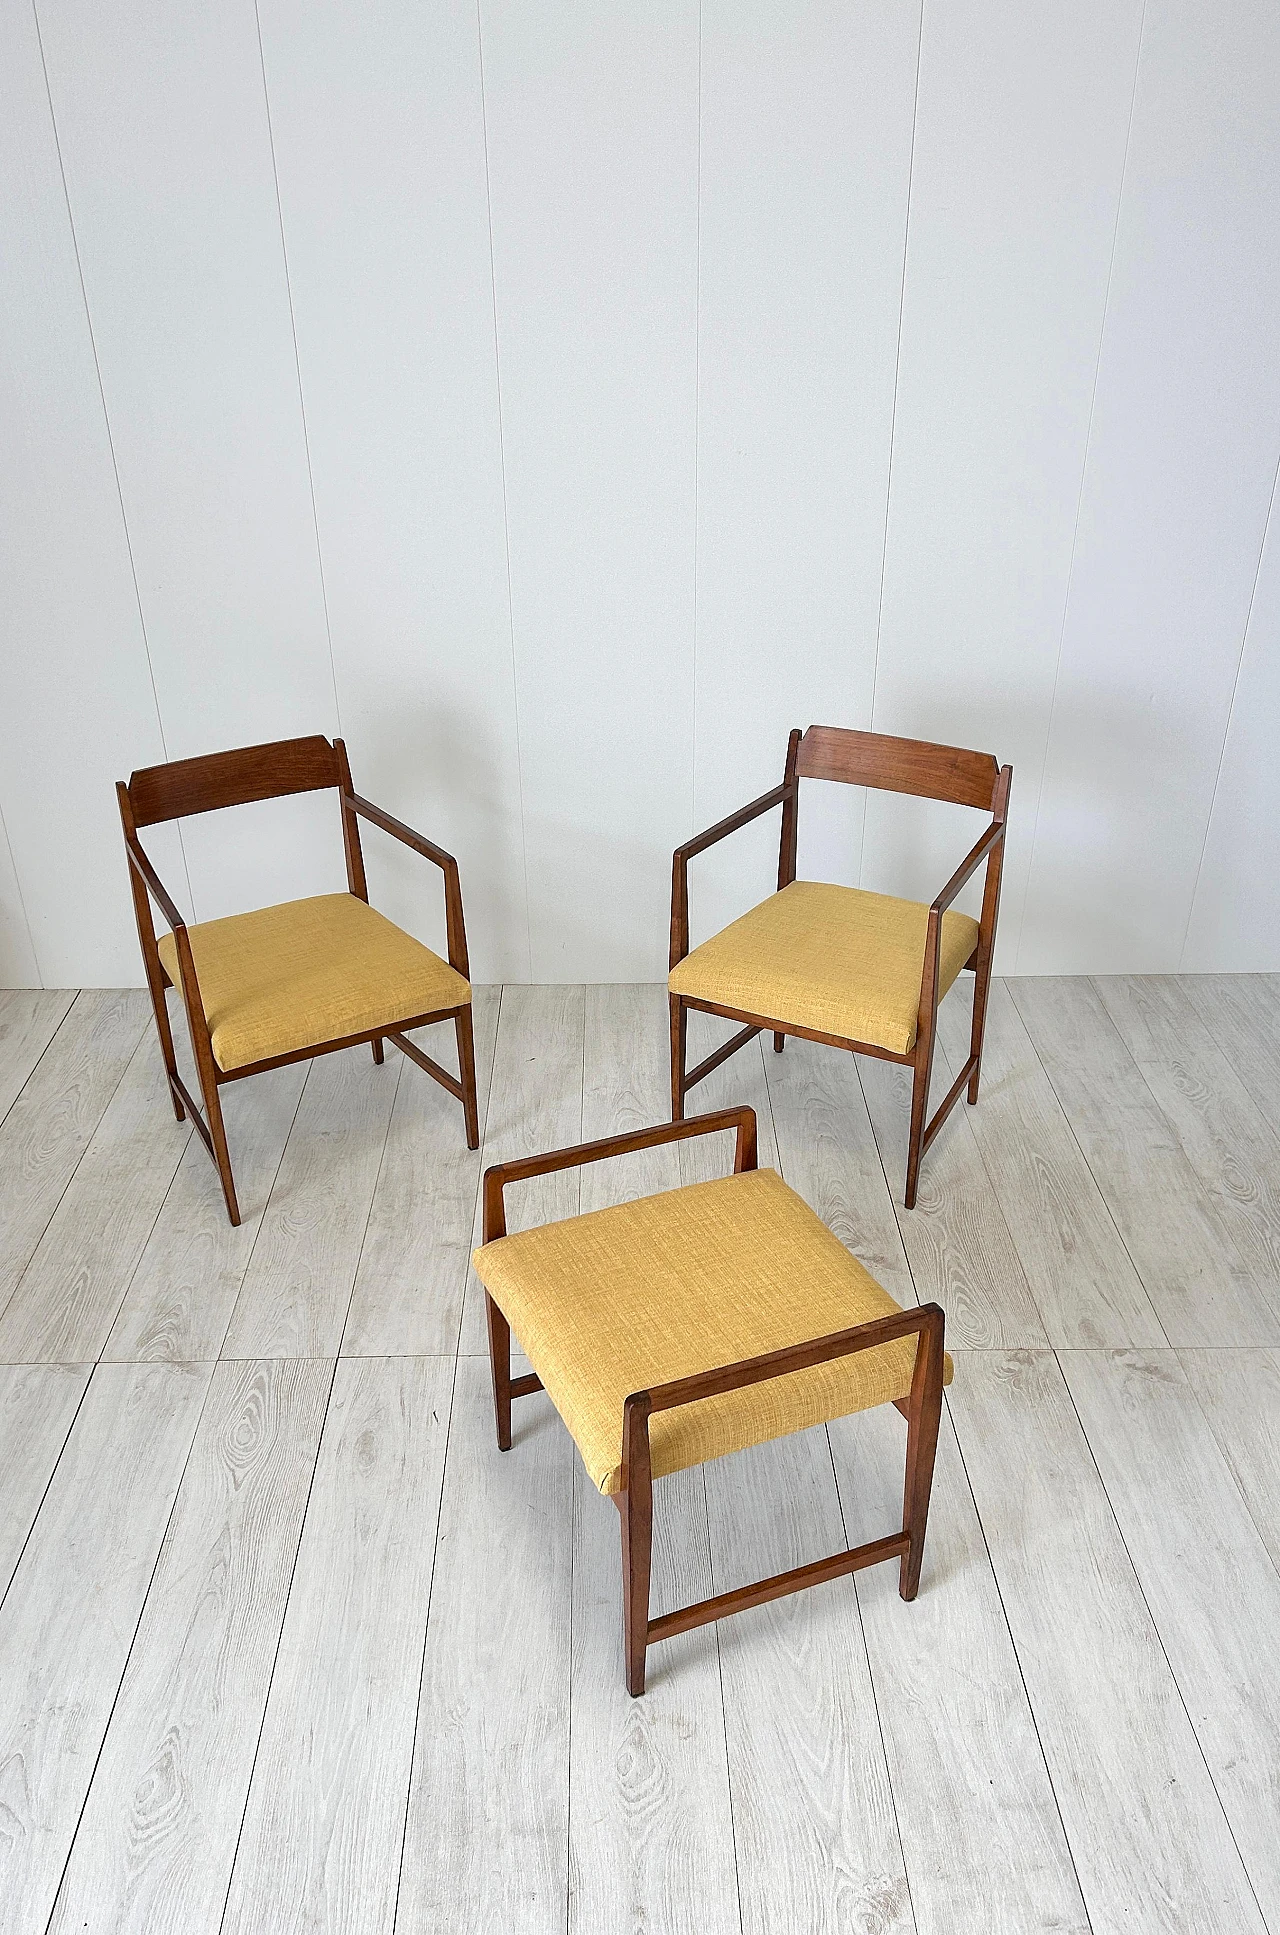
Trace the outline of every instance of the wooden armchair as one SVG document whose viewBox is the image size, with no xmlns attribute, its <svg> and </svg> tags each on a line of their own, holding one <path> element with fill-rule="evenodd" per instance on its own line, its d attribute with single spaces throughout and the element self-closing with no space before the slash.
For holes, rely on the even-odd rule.
<svg viewBox="0 0 1280 1935">
<path fill-rule="evenodd" d="M 644 1693 L 647 1647 L 660 1639 L 883 1561 L 899 1559 L 899 1594 L 910 1601 L 918 1590 L 944 1386 L 953 1374 L 939 1305 L 902 1309 L 774 1171 L 757 1169 L 756 1115 L 745 1106 L 498 1165 L 484 1174 L 484 1244 L 472 1256 L 485 1292 L 498 1445 L 510 1450 L 512 1400 L 545 1389 L 575 1441 L 591 1479 L 621 1512 L 624 1673 L 632 1697 Z M 892 1403 L 907 1420 L 903 1522 L 883 1537 L 651 1619 L 649 1615 L 654 1479 L 874 1406 Z M 737 1130 L 734 1174 L 507 1236 L 503 1190 L 531 1177 L 727 1129 Z M 513 1329 L 534 1369 L 513 1380 L 509 1366 Z"/>
<path fill-rule="evenodd" d="M 140 944 L 173 1105 L 179 1122 L 188 1114 L 217 1167 L 232 1225 L 241 1222 L 220 1102 L 221 1084 L 367 1040 L 380 1064 L 385 1037 L 463 1103 L 468 1147 L 478 1148 L 479 1139 L 468 958 L 458 868 L 452 856 L 354 792 L 344 742 L 315 736 L 213 754 L 136 771 L 117 788 Z M 161 882 L 139 839 L 139 828 L 216 809 L 331 787 L 338 792 L 349 892 L 324 895 L 190 926 Z M 445 961 L 369 907 L 358 820 L 375 825 L 438 866 L 444 875 L 449 961 Z M 203 1115 L 178 1074 L 166 997 L 173 984 L 181 990 L 204 1107 Z M 448 1018 L 456 1023 L 460 1081 L 407 1039 L 405 1031 Z M 172 930 L 156 941 L 152 899 Z"/>
<path fill-rule="evenodd" d="M 1012 771 L 988 754 L 860 731 L 813 726 L 791 732 L 782 784 L 677 849 L 673 859 L 669 984 L 673 1121 L 682 1119 L 687 1091 L 762 1030 L 772 1030 L 777 1053 L 788 1033 L 913 1067 L 913 1089 L 904 1206 L 914 1207 L 921 1158 L 967 1083 L 969 1104 L 977 1100 Z M 801 778 L 824 779 L 956 803 L 992 812 L 992 822 L 929 906 L 847 887 L 796 880 L 798 793 Z M 778 805 L 782 814 L 777 893 L 690 953 L 688 949 L 688 860 Z M 939 1002 L 965 967 L 976 976 L 970 1055 L 932 1119 L 925 1122 Z M 687 1014 L 689 1007 L 747 1024 L 691 1071 L 686 1073 Z M 980 921 L 952 910 L 954 899 L 984 860 L 986 872 Z"/>
</svg>

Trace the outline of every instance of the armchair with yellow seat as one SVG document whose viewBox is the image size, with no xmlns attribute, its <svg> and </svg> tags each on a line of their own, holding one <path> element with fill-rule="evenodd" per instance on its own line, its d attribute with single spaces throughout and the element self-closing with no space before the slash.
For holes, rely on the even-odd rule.
<svg viewBox="0 0 1280 1935">
<path fill-rule="evenodd" d="M 231 1223 L 241 1221 L 218 1090 L 230 1081 L 357 1043 L 370 1042 L 375 1062 L 383 1061 L 383 1041 L 388 1038 L 463 1104 L 468 1147 L 479 1144 L 469 970 L 458 868 L 453 857 L 353 791 L 344 741 L 314 735 L 139 769 L 117 787 L 139 938 L 173 1105 L 179 1122 L 188 1114 L 217 1166 Z M 338 793 L 349 892 L 318 896 L 188 926 L 141 845 L 139 828 L 226 807 L 332 787 Z M 437 865 L 444 873 L 448 962 L 369 907 L 358 820 L 377 826 Z M 178 986 L 184 1002 L 204 1109 L 203 1114 L 178 1074 L 166 997 L 168 987 Z M 407 1038 L 405 1031 L 448 1018 L 455 1022 L 460 1079 L 456 1079 Z M 156 940 L 152 899 L 172 930 Z"/>
<path fill-rule="evenodd" d="M 814 726 L 791 732 L 782 784 L 676 850 L 673 860 L 669 991 L 670 995 L 672 1120 L 682 1120 L 687 1091 L 762 1030 L 773 1030 L 775 1051 L 791 1034 L 913 1067 L 913 1090 L 904 1206 L 915 1206 L 920 1160 L 966 1084 L 971 1105 L 977 1099 L 1012 771 L 989 754 L 842 728 Z M 796 880 L 798 792 L 801 778 L 823 779 L 946 801 L 991 811 L 992 822 L 930 905 L 838 885 Z M 777 805 L 783 808 L 777 893 L 690 952 L 687 871 L 689 860 Z M 965 967 L 976 974 L 970 1055 L 931 1121 L 926 1119 L 938 1004 Z M 686 1072 L 687 1011 L 693 1007 L 746 1025 L 690 1072 Z M 980 921 L 952 909 L 954 899 L 984 860 L 986 872 Z"/>
</svg>

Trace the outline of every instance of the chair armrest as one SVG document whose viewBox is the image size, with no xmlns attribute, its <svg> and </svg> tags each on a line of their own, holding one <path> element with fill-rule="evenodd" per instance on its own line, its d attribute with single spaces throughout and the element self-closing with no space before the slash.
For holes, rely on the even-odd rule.
<svg viewBox="0 0 1280 1935">
<path fill-rule="evenodd" d="M 630 1395 L 625 1402 L 626 1413 L 633 1407 L 644 1414 L 675 1408 L 694 1401 L 760 1383 L 888 1343 L 906 1335 L 919 1334 L 924 1339 L 927 1353 L 935 1353 L 940 1373 L 945 1319 L 941 1305 L 929 1303 L 756 1357 L 677 1380 Z"/>
<path fill-rule="evenodd" d="M 503 1190 L 507 1184 L 613 1157 L 728 1129 L 736 1128 L 735 1174 L 757 1167 L 756 1120 L 754 1109 L 745 1105 L 606 1138 L 492 1166 L 485 1171 L 483 1237 L 485 1243 L 506 1235 Z"/>
<path fill-rule="evenodd" d="M 125 838 L 126 850 L 129 863 L 148 889 L 168 921 L 175 933 L 186 928 L 184 917 L 160 880 L 153 866 L 136 837 L 126 833 Z"/>
<path fill-rule="evenodd" d="M 457 865 L 455 858 L 396 818 L 362 797 L 345 791 L 342 797 L 355 812 L 434 863 L 446 872 Z"/>
<path fill-rule="evenodd" d="M 940 914 L 949 907 L 981 862 L 1005 835 L 1005 822 L 998 820 L 993 822 L 975 845 L 932 903 L 930 910 Z"/>
<path fill-rule="evenodd" d="M 341 793 L 344 804 L 359 815 L 438 866 L 445 875 L 446 923 L 449 964 L 468 980 L 470 975 L 458 866 L 454 857 L 404 823 L 367 800 L 344 788 Z"/>
<path fill-rule="evenodd" d="M 732 834 L 756 818 L 794 796 L 797 781 L 792 777 L 674 850 L 673 858 L 669 964 L 672 969 L 688 953 L 688 899 L 686 871 L 688 860 Z"/>
</svg>

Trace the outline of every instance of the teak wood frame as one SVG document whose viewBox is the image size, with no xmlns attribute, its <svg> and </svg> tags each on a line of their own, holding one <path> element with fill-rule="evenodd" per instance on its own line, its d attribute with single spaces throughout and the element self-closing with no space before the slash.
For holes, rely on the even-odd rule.
<svg viewBox="0 0 1280 1935">
<path fill-rule="evenodd" d="M 345 741 L 317 735 L 228 751 L 135 771 L 117 790 L 139 940 L 172 1102 L 179 1122 L 188 1114 L 218 1171 L 231 1224 L 239 1225 L 240 1216 L 219 1094 L 222 1084 L 367 1041 L 377 1064 L 383 1061 L 383 1040 L 388 1039 L 463 1104 L 468 1148 L 480 1145 L 471 1008 L 469 1003 L 404 1019 L 229 1070 L 221 1070 L 214 1056 L 186 921 L 157 874 L 139 839 L 139 828 L 208 811 L 304 792 L 334 788 L 338 792 L 349 893 L 369 903 L 358 821 L 362 817 L 437 865 L 443 871 L 449 961 L 459 974 L 470 979 L 459 875 L 455 858 L 353 791 Z M 203 1114 L 178 1073 L 165 991 L 173 984 L 160 959 L 151 905 L 153 899 L 173 929 L 183 999 L 204 1108 Z M 456 1079 L 407 1038 L 405 1031 L 450 1018 L 455 1021 L 460 1077 Z"/>
<path fill-rule="evenodd" d="M 623 1406 L 622 1488 L 613 1495 L 621 1516 L 623 1627 L 626 1687 L 634 1698 L 644 1693 L 648 1645 L 725 1616 L 896 1557 L 900 1559 L 899 1588 L 903 1600 L 912 1600 L 918 1591 L 941 1412 L 944 1370 L 944 1312 L 932 1303 L 628 1395 Z M 849 1355 L 913 1334 L 919 1339 L 909 1397 L 896 1404 L 908 1422 L 902 1530 L 650 1620 L 649 1614 L 653 1504 L 648 1418 L 653 1414 Z M 507 1184 L 696 1136 L 736 1129 L 735 1174 L 757 1167 L 756 1117 L 751 1107 L 741 1106 L 493 1166 L 484 1175 L 483 1235 L 485 1243 L 507 1235 L 503 1192 Z M 511 1400 L 543 1389 L 537 1374 L 510 1377 L 511 1326 L 486 1290 L 486 1309 L 498 1448 L 511 1449 Z"/>
<path fill-rule="evenodd" d="M 676 849 L 673 858 L 669 964 L 672 970 L 689 954 L 687 867 L 689 860 L 779 805 L 782 811 L 777 890 L 796 880 L 799 781 L 803 778 L 826 779 L 991 810 L 992 822 L 930 905 L 923 960 L 915 1046 L 905 1053 L 674 993 L 669 995 L 672 1120 L 681 1121 L 688 1091 L 763 1030 L 772 1030 L 774 1051 L 781 1052 L 788 1034 L 913 1067 L 913 1086 L 904 1203 L 909 1210 L 915 1206 L 921 1160 L 967 1083 L 969 1105 L 977 1101 L 999 899 L 1012 766 L 999 767 L 991 755 L 925 742 L 839 728 L 812 726 L 790 732 L 783 783 Z M 978 941 L 964 967 L 976 973 L 969 1058 L 931 1120 L 926 1113 L 936 1035 L 939 948 L 943 915 L 985 858 L 986 871 Z M 687 1010 L 692 1008 L 746 1024 L 690 1072 L 686 1072 Z"/>
</svg>

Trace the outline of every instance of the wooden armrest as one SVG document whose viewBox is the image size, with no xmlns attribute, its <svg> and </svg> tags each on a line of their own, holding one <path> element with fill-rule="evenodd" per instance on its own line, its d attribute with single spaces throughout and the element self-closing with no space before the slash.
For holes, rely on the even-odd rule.
<svg viewBox="0 0 1280 1935">
<path fill-rule="evenodd" d="M 624 1417 L 634 1409 L 638 1415 L 670 1409 L 704 1398 L 743 1388 L 888 1343 L 908 1334 L 922 1335 L 928 1352 L 935 1354 L 941 1367 L 945 1318 L 941 1305 L 929 1303 L 750 1359 L 686 1377 L 630 1395 L 625 1401 Z"/>
<path fill-rule="evenodd" d="M 985 832 L 931 904 L 931 910 L 940 914 L 948 908 L 990 850 L 1005 836 L 1005 822 L 996 819 Z"/>
<path fill-rule="evenodd" d="M 147 855 L 135 837 L 126 833 L 125 840 L 127 855 L 131 866 L 147 887 L 175 933 L 186 928 L 184 917 L 162 883 Z"/>
<path fill-rule="evenodd" d="M 745 1105 L 606 1138 L 492 1166 L 485 1171 L 483 1237 L 485 1243 L 506 1235 L 503 1193 L 506 1184 L 601 1160 L 732 1128 L 736 1129 L 735 1174 L 757 1167 L 756 1120 L 754 1109 Z"/>
<path fill-rule="evenodd" d="M 456 868 L 456 859 L 407 825 L 363 797 L 344 791 L 343 798 L 350 807 L 361 816 L 433 862 L 446 872 Z"/>
<path fill-rule="evenodd" d="M 783 802 L 794 789 L 794 781 L 781 784 L 677 848 L 673 857 L 685 861 L 736 831 L 757 817 Z"/>
</svg>

